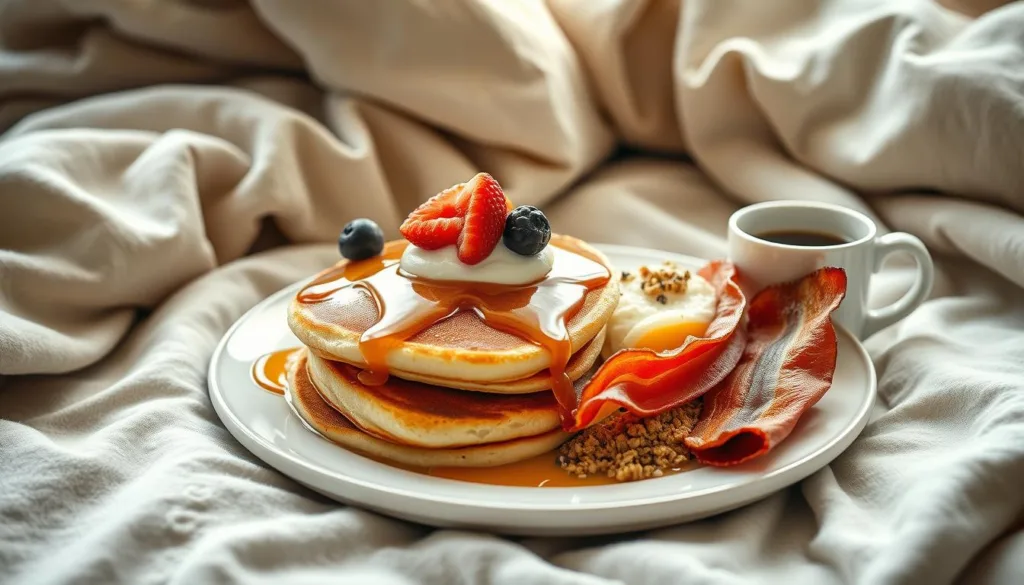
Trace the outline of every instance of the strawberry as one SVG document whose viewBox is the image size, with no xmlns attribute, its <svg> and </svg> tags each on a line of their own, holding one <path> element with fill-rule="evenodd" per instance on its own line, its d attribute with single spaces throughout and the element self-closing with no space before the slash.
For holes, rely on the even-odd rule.
<svg viewBox="0 0 1024 585">
<path fill-rule="evenodd" d="M 456 245 L 464 228 L 466 212 L 470 198 L 464 184 L 458 184 L 439 193 L 421 205 L 409 215 L 400 227 L 401 234 L 414 245 L 427 250 L 434 250 L 450 245 Z"/>
<path fill-rule="evenodd" d="M 457 240 L 459 261 L 469 265 L 474 265 L 487 258 L 501 240 L 510 204 L 496 180 L 487 173 L 479 173 L 465 185 L 463 196 L 468 195 L 464 224 Z"/>
<path fill-rule="evenodd" d="M 463 263 L 473 265 L 485 259 L 494 249 L 502 237 L 506 217 L 512 207 L 496 180 L 487 173 L 479 173 L 467 183 L 456 185 L 434 196 L 411 213 L 399 229 L 402 235 L 414 245 L 427 250 L 434 250 L 450 245 L 456 245 L 458 257 Z"/>
</svg>

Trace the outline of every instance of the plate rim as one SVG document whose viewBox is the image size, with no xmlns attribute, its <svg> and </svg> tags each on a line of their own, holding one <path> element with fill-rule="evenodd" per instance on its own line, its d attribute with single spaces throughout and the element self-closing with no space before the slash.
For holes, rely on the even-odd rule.
<svg viewBox="0 0 1024 585">
<path fill-rule="evenodd" d="M 254 313 L 307 282 L 310 277 L 289 284 L 262 299 L 240 316 L 224 333 L 211 356 L 207 372 L 208 393 L 216 413 L 231 435 L 256 457 L 284 475 L 317 491 L 323 491 L 319 486 L 311 486 L 304 480 L 272 463 L 268 459 L 282 459 L 293 465 L 332 480 L 375 492 L 424 504 L 437 504 L 484 512 L 558 511 L 562 512 L 640 509 L 686 500 L 709 497 L 728 492 L 746 494 L 736 498 L 740 505 L 750 500 L 749 492 L 766 483 L 772 487 L 764 491 L 764 497 L 804 479 L 827 465 L 850 446 L 864 430 L 877 397 L 877 376 L 874 365 L 862 343 L 841 325 L 835 324 L 836 333 L 847 337 L 866 369 L 869 387 L 854 417 L 835 437 L 817 448 L 813 453 L 783 466 L 755 476 L 690 491 L 669 491 L 661 495 L 602 502 L 581 502 L 572 504 L 513 501 L 468 501 L 456 497 L 383 484 L 326 468 L 317 462 L 299 456 L 267 441 L 246 426 L 227 405 L 216 376 L 216 370 L 231 336 Z M 607 255 L 671 256 L 696 265 L 707 263 L 707 259 L 664 250 L 626 245 L 591 243 L 594 247 Z M 528 492 L 538 488 L 515 486 L 494 486 L 480 484 L 480 489 Z M 550 490 L 602 489 L 610 486 L 546 487 Z"/>
</svg>

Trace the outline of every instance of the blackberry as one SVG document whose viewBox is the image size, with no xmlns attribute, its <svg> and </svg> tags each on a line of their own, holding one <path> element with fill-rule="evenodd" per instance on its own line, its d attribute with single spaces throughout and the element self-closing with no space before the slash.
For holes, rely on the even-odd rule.
<svg viewBox="0 0 1024 585">
<path fill-rule="evenodd" d="M 518 254 L 525 256 L 535 255 L 542 251 L 549 242 L 551 237 L 551 227 L 544 213 L 534 206 L 524 205 L 514 209 L 506 218 L 503 236 L 504 245 L 510 250 Z"/>
</svg>

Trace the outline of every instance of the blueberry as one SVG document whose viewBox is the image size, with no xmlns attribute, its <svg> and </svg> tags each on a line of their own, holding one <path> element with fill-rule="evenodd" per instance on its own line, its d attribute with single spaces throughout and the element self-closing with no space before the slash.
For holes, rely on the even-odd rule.
<svg viewBox="0 0 1024 585">
<path fill-rule="evenodd" d="M 551 235 L 551 227 L 544 213 L 534 206 L 524 205 L 516 208 L 507 216 L 503 234 L 503 241 L 505 246 L 515 253 L 526 256 L 534 255 L 542 251 L 549 242 Z"/>
<path fill-rule="evenodd" d="M 346 225 L 339 236 L 338 243 L 341 255 L 350 260 L 362 260 L 380 254 L 384 244 L 384 236 L 382 230 L 373 220 L 361 218 L 352 221 Z"/>
</svg>

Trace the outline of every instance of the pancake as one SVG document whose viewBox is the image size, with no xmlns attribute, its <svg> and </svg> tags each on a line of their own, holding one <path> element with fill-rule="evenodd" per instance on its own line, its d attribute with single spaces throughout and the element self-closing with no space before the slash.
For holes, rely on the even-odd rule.
<svg viewBox="0 0 1024 585">
<path fill-rule="evenodd" d="M 551 361 L 549 351 L 531 341 L 488 325 L 474 311 L 460 311 L 431 325 L 387 351 L 387 365 L 390 371 L 406 379 L 414 378 L 446 385 L 474 389 L 479 385 L 522 380 L 546 369 Z M 293 299 L 289 307 L 288 323 L 293 333 L 319 356 L 361 367 L 367 366 L 359 349 L 359 336 L 376 323 L 379 317 L 376 302 L 364 288 L 349 286 L 335 292 L 320 302 L 306 303 Z M 619 273 L 611 268 L 603 254 L 580 240 L 562 235 L 552 235 L 551 244 L 566 250 L 579 249 L 583 254 L 609 267 L 612 276 L 607 283 L 588 292 L 580 308 L 566 323 L 573 353 L 577 352 L 600 332 L 610 318 L 619 298 Z M 344 261 L 330 271 L 346 266 Z M 540 387 L 548 384 L 535 382 Z"/>
<path fill-rule="evenodd" d="M 358 380 L 359 369 L 348 364 L 325 360 L 309 353 L 307 366 L 310 379 L 324 400 L 365 432 L 392 442 L 427 448 L 449 448 L 503 441 L 532 436 L 560 427 L 559 408 L 552 392 L 544 391 L 527 394 L 501 395 L 462 391 L 403 380 L 393 376 L 382 386 L 366 386 Z M 589 377 L 577 380 L 577 393 Z"/>
<path fill-rule="evenodd" d="M 303 353 L 290 366 L 287 376 L 288 380 L 287 399 L 298 416 L 313 430 L 346 448 L 377 458 L 387 459 L 401 464 L 419 467 L 485 467 L 502 465 L 530 458 L 553 450 L 570 438 L 570 434 L 557 429 L 534 436 L 461 448 L 427 449 L 392 443 L 373 436 L 363 431 L 325 402 L 312 383 L 307 372 L 307 354 Z"/>
<path fill-rule="evenodd" d="M 391 370 L 391 375 L 406 380 L 461 390 L 501 394 L 525 394 L 551 389 L 552 385 L 550 373 L 546 369 L 529 377 L 512 381 L 486 383 L 456 380 L 449 380 L 407 372 Z M 572 356 L 566 367 L 566 373 L 573 382 L 590 371 L 600 356 L 605 342 L 606 329 L 602 329 L 598 335 Z M 312 354 L 324 359 L 334 361 L 330 356 L 319 355 L 315 350 L 309 349 Z"/>
</svg>

